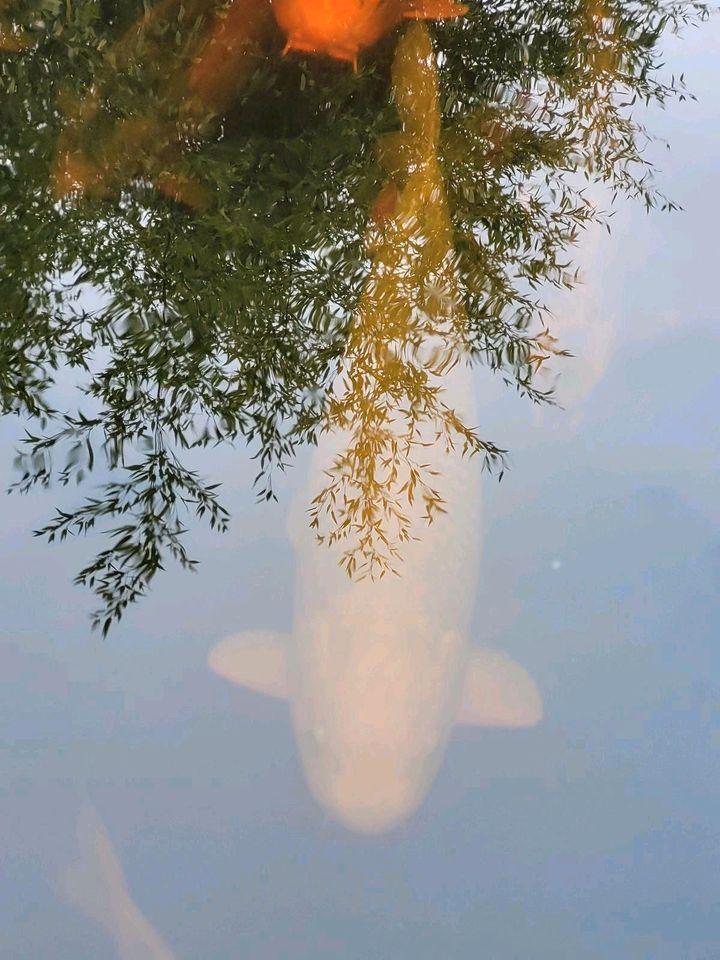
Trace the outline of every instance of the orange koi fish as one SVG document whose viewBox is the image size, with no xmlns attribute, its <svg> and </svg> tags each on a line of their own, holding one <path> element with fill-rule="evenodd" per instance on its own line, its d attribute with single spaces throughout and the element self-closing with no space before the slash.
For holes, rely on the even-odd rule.
<svg viewBox="0 0 720 960">
<path fill-rule="evenodd" d="M 136 174 L 142 173 L 162 192 L 191 207 L 203 207 L 207 199 L 201 186 L 167 169 L 179 157 L 182 127 L 202 136 L 211 121 L 227 109 L 256 66 L 263 46 L 275 28 L 269 0 L 235 0 L 229 8 L 213 12 L 217 0 L 190 0 L 185 20 L 191 24 L 204 14 L 211 21 L 199 39 L 190 66 L 164 51 L 162 26 L 177 15 L 179 0 L 161 0 L 140 18 L 111 49 L 108 59 L 120 73 L 136 55 L 151 58 L 164 78 L 163 91 L 166 99 L 177 106 L 178 116 L 176 121 L 141 114 L 124 118 L 116 123 L 112 132 L 95 150 L 92 160 L 82 147 L 89 128 L 101 112 L 101 100 L 112 96 L 112 91 L 92 89 L 86 99 L 65 104 L 66 124 L 59 138 L 57 154 L 51 170 L 51 187 L 57 199 L 79 193 L 102 198 Z"/>
<path fill-rule="evenodd" d="M 274 27 L 270 9 L 270 0 L 233 0 L 230 6 L 216 15 L 212 26 L 189 74 L 188 81 L 191 94 L 199 97 L 206 107 L 220 114 L 243 86 L 258 63 L 258 52 L 266 43 Z"/>
<path fill-rule="evenodd" d="M 403 20 L 443 20 L 461 16 L 467 12 L 468 7 L 449 0 L 273 0 L 273 8 L 277 22 L 288 38 L 285 51 L 295 50 L 318 54 L 349 62 L 356 68 L 358 55 L 361 50 L 372 46 L 384 35 L 392 30 Z"/>
</svg>

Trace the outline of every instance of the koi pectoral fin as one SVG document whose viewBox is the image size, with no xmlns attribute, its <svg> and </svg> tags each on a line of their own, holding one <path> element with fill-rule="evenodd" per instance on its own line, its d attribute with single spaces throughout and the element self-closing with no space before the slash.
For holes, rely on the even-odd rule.
<svg viewBox="0 0 720 960">
<path fill-rule="evenodd" d="M 473 651 L 468 662 L 457 722 L 461 724 L 497 727 L 531 727 L 540 723 L 543 713 L 542 697 L 536 683 L 525 668 L 509 657 L 498 651 L 484 648 Z"/>
<path fill-rule="evenodd" d="M 456 3 L 451 0 L 412 0 L 403 14 L 404 19 L 431 20 L 444 20 L 462 16 L 468 12 L 469 7 L 463 4 Z"/>
<path fill-rule="evenodd" d="M 261 630 L 252 630 L 228 637 L 213 647 L 208 656 L 208 665 L 213 672 L 235 684 L 266 695 L 282 699 L 286 698 L 288 689 L 287 662 L 288 635 Z"/>
</svg>

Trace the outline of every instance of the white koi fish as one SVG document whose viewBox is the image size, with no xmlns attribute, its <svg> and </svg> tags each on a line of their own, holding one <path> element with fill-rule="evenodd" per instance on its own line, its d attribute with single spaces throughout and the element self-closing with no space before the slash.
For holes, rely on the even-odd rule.
<svg viewBox="0 0 720 960">
<path fill-rule="evenodd" d="M 319 546 L 306 518 L 289 524 L 298 560 L 293 625 L 290 637 L 255 630 L 226 638 L 209 652 L 210 668 L 232 682 L 289 701 L 296 738 L 307 782 L 314 796 L 332 816 L 351 829 L 372 833 L 392 828 L 420 806 L 435 777 L 454 723 L 529 728 L 542 719 L 542 699 L 526 669 L 499 651 L 473 647 L 469 640 L 480 557 L 480 465 L 477 457 L 466 457 L 432 423 L 421 426 L 417 451 L 427 476 L 439 476 L 445 512 L 428 525 L 422 496 L 410 497 L 407 510 L 413 537 L 403 544 L 399 574 L 353 581 L 339 565 L 336 550 Z M 429 384 L 439 389 L 447 411 L 466 423 L 474 421 L 474 384 L 471 369 L 461 359 L 452 233 L 437 152 L 439 125 L 435 60 L 425 26 L 412 25 L 399 43 L 393 72 L 394 94 L 404 130 L 395 139 L 403 169 L 396 168 L 398 187 L 380 241 L 374 244 L 373 262 L 346 356 L 345 371 L 338 376 L 331 402 L 346 410 L 373 375 L 355 376 L 358 356 L 389 356 L 386 348 L 396 348 L 402 316 L 418 310 L 431 318 L 435 345 L 443 328 L 454 343 L 454 363 L 425 364 Z M 351 422 L 345 431 L 323 433 L 313 459 L 310 481 L 315 489 L 354 430 Z M 379 337 L 377 354 L 363 350 L 363 337 Z M 403 414 L 398 414 L 392 428 L 401 436 Z M 420 351 L 432 356 L 426 341 Z M 353 408 L 363 412 L 363 397 Z"/>
</svg>

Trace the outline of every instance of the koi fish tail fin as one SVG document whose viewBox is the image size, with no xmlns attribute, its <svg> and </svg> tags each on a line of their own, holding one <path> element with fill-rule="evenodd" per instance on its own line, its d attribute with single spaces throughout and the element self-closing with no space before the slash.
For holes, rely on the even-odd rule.
<svg viewBox="0 0 720 960">
<path fill-rule="evenodd" d="M 465 15 L 470 10 L 467 5 L 455 3 L 451 0 L 411 0 L 403 14 L 404 19 L 431 20 L 443 20 L 450 19 Z"/>
</svg>

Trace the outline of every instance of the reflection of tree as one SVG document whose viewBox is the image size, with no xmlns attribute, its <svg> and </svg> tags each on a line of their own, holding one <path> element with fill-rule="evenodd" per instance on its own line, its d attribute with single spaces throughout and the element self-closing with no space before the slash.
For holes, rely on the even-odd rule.
<svg viewBox="0 0 720 960">
<path fill-rule="evenodd" d="M 483 450 L 488 467 L 501 459 L 501 451 L 479 437 L 442 398 L 442 377 L 467 351 L 467 326 L 444 184 L 437 156 L 440 130 L 436 64 L 427 30 L 415 25 L 399 40 L 392 69 L 392 90 L 402 129 L 383 138 L 378 151 L 390 178 L 376 202 L 368 246 L 372 261 L 347 339 L 338 377 L 327 399 L 323 429 L 347 435 L 348 445 L 327 471 L 330 481 L 313 502 L 312 521 L 322 540 L 351 542 L 342 560 L 350 574 L 377 576 L 391 568 L 399 547 L 412 533 L 406 507 L 421 499 L 428 522 L 442 506 L 442 498 L 423 463 L 427 447 L 462 445 L 467 453 Z"/>
<path fill-rule="evenodd" d="M 324 58 L 279 57 L 284 40 L 259 0 L 236 0 L 224 10 L 205 0 L 161 0 L 142 21 L 142 3 L 25 1 L 0 5 L 3 39 L 0 55 L 0 200 L 3 222 L 0 249 L 0 400 L 3 409 L 36 420 L 20 460 L 20 488 L 81 479 L 94 469 L 99 451 L 114 473 L 112 480 L 75 513 L 58 515 L 45 532 L 61 537 L 107 521 L 115 528 L 110 547 L 81 576 L 101 595 L 105 627 L 146 587 L 168 552 L 189 563 L 182 548 L 183 512 L 190 509 L 222 526 L 226 518 L 213 490 L 182 465 L 182 449 L 243 438 L 254 446 L 261 464 L 260 495 L 272 496 L 271 469 L 291 456 L 295 445 L 315 436 L 323 414 L 323 398 L 343 354 L 360 348 L 351 316 L 368 316 L 370 253 L 366 244 L 368 213 L 384 178 L 396 184 L 403 203 L 408 138 L 393 134 L 398 114 L 388 95 L 395 34 L 364 54 L 359 76 Z M 702 5 L 689 0 L 556 0 L 475 5 L 465 18 L 436 29 L 443 125 L 438 148 L 455 248 L 451 282 L 461 303 L 464 348 L 536 402 L 548 399 L 532 382 L 544 348 L 540 285 L 573 283 L 566 252 L 584 225 L 599 215 L 577 187 L 581 174 L 656 204 L 642 150 L 644 134 L 630 113 L 633 100 L 664 100 L 678 90 L 658 81 L 658 41 L 665 28 L 702 14 Z M 61 364 L 75 369 L 88 405 L 84 413 L 54 410 L 50 388 Z M 256 28 L 243 37 L 236 11 L 256 10 Z M 89 283 L 102 293 L 92 311 L 80 295 Z M 476 436 L 465 436 L 469 446 L 496 449 Z"/>
</svg>

